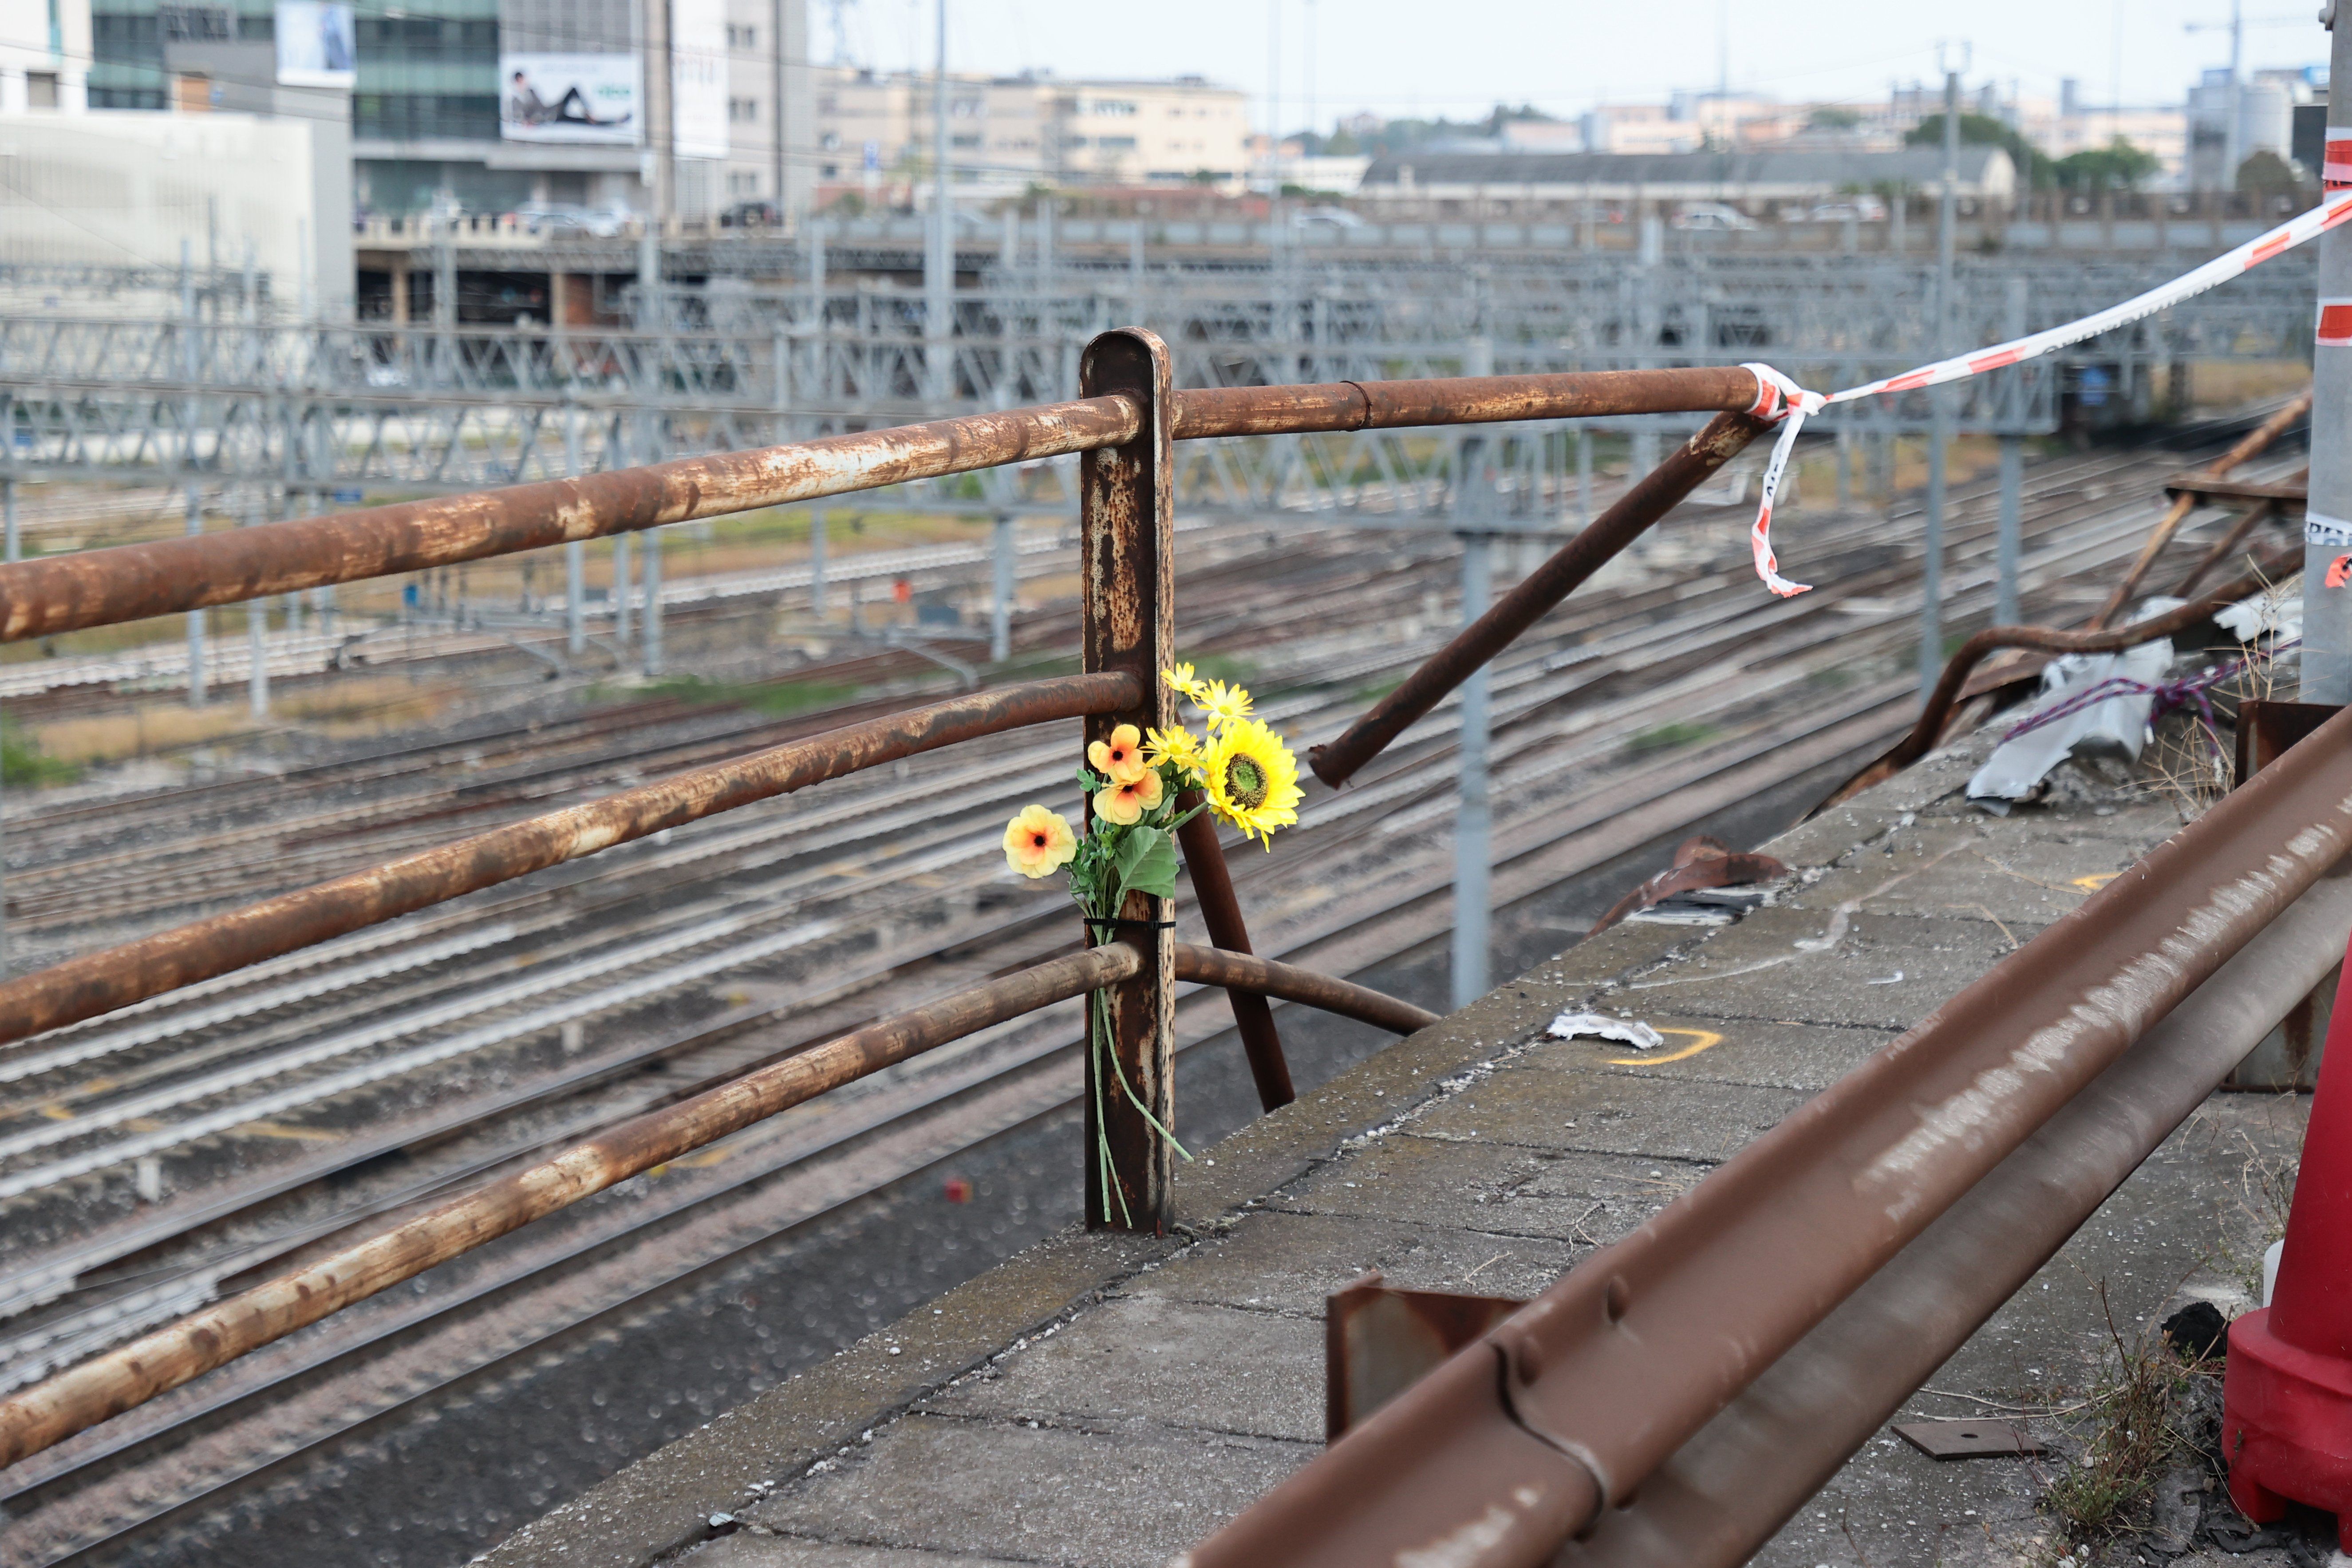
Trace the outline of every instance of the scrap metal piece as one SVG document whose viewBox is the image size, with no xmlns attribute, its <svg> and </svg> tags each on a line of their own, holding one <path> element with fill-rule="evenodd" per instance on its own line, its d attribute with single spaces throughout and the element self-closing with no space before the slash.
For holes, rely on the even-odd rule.
<svg viewBox="0 0 2352 1568">
<path fill-rule="evenodd" d="M 1706 835 L 1695 835 L 1677 847 L 1670 867 L 1645 880 L 1605 912 L 1586 933 L 1589 937 L 1675 894 L 1698 889 L 1768 882 L 1788 875 L 1789 868 L 1778 858 L 1759 853 L 1733 852 L 1723 841 Z"/>
<path fill-rule="evenodd" d="M 1526 1303 L 1519 1299 L 1387 1288 L 1379 1270 L 1372 1270 L 1326 1300 L 1327 1441 L 1335 1440 Z"/>
<path fill-rule="evenodd" d="M 1893 1425 L 1889 1429 L 1932 1459 L 1946 1460 L 2003 1457 L 2036 1457 L 2047 1452 L 2046 1447 L 2029 1434 L 2021 1422 L 1974 1419 L 1963 1421 L 1920 1421 Z"/>
</svg>

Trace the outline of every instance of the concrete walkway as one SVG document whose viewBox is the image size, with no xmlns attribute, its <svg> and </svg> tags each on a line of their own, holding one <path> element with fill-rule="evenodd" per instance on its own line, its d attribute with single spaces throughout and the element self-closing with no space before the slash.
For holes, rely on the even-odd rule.
<svg viewBox="0 0 2352 1568">
<path fill-rule="evenodd" d="M 1958 796 L 1980 745 L 1939 756 L 1766 847 L 1797 869 L 1772 903 L 1724 928 L 1631 922 L 1582 944 L 1219 1144 L 1181 1175 L 1181 1235 L 1160 1240 L 1069 1233 L 1037 1247 L 614 1477 L 487 1555 L 496 1568 L 619 1568 L 664 1560 L 717 1568 L 814 1563 L 911 1568 L 1009 1563 L 1143 1568 L 1165 1563 L 1321 1448 L 1323 1297 L 1373 1268 L 1395 1286 L 1528 1297 L 1632 1226 L 2120 871 L 2179 826 L 2170 803 L 2075 786 L 2057 804 L 1991 819 Z M 2291 1097 L 2217 1096 L 1914 1401 L 1913 1412 L 1950 1416 L 2014 1405 L 2063 1413 L 2041 1426 L 2063 1453 L 2108 1344 L 2101 1292 L 2127 1340 L 2189 1293 L 2242 1304 L 2244 1270 L 2275 1230 L 2269 1194 L 2299 1144 L 2302 1106 Z M 2071 1548 L 2041 1502 L 2054 1460 L 1936 1463 L 1882 1433 L 1759 1557 L 1769 1564 L 2048 1563 Z M 2184 1465 L 2157 1509 L 2166 1532 L 2099 1547 L 2100 1563 L 2167 1562 L 2193 1548 L 2203 1476 Z M 1544 1037 L 1544 1024 L 1570 1006 L 1641 1016 L 1667 1037 L 1659 1051 Z M 2285 1563 L 2284 1550 L 2213 1561 Z"/>
</svg>

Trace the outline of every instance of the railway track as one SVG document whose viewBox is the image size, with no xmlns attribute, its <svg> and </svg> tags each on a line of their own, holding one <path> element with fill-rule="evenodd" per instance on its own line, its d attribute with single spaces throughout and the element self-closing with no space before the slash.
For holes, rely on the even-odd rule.
<svg viewBox="0 0 2352 1568">
<path fill-rule="evenodd" d="M 554 1142 L 814 1043 L 870 1016 L 1070 946 L 1066 907 L 1001 877 L 994 836 L 1013 805 L 1064 790 L 1076 727 L 1005 736 L 760 806 L 0 1052 L 0 1383 L 20 1383 L 260 1276 L 352 1225 L 374 1225 Z M 1052 1114 L 1076 1091 L 1074 1008 L 1012 1024 L 796 1110 L 308 1331 L 7 1471 L 0 1564 L 133 1556 L 147 1533 L 457 1384 L 530 1356 L 943 1156 Z M 1650 579 L 1572 599 L 1494 670 L 1496 890 L 1506 901 L 1602 865 L 1893 738 L 1911 717 L 1916 515 L 1798 522 L 1792 550 L 1827 587 L 1790 602 L 1761 599 L 1747 574 L 1738 513 L 1675 522 Z M 1357 537 L 1283 520 L 1277 542 L 1202 565 L 1180 599 L 1187 649 L 1248 657 L 1263 709 L 1300 747 L 1328 737 L 1451 630 L 1428 605 L 1450 593 L 1451 561 L 1434 546 L 1368 565 Z M 840 721 L 838 711 L 776 723 L 650 703 L 636 716 L 600 715 L 355 759 L 290 778 L 297 833 L 337 833 L 332 858 L 273 862 L 281 883 L 306 881 L 410 842 Z M 1448 929 L 1452 705 L 1418 723 L 1358 786 L 1314 797 L 1272 854 L 1236 856 L 1234 868 L 1260 951 L 1345 973 L 1398 959 Z M 2052 617 L 2100 593 L 2145 531 L 2154 464 L 2108 452 L 2040 466 L 2028 476 L 2026 602 Z M 274 848 L 271 784 L 236 783 L 131 803 L 138 843 L 114 849 L 88 888 L 138 888 L 142 868 L 179 879 L 138 920 L 212 907 L 221 869 Z M 1990 604 L 1991 493 L 1960 486 L 1948 526 L 1950 622 L 1981 621 Z M 75 809 L 76 848 L 25 870 L 68 889 L 107 838 L 102 809 Z M 470 809 L 436 774 L 471 744 L 506 770 Z M 1221 1034 L 1223 999 L 1202 993 L 1179 1006 L 1181 1049 Z M 1029 649 L 1067 647 L 1076 615 L 1048 610 L 1024 624 Z M 421 787 L 386 808 L 341 797 L 404 780 Z"/>
</svg>

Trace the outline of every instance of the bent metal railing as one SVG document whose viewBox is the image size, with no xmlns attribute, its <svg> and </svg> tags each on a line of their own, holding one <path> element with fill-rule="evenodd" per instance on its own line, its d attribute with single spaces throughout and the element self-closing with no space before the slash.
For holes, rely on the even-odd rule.
<svg viewBox="0 0 2352 1568">
<path fill-rule="evenodd" d="M 1746 368 L 1726 367 L 1175 391 L 1166 346 L 1147 331 L 1122 328 L 1096 337 L 1082 357 L 1079 400 L 0 566 L 0 641 L 14 641 L 1075 452 L 1081 456 L 1083 674 L 1016 683 L 801 739 L 431 848 L 0 983 L 0 1045 L 70 1024 L 673 826 L 961 741 L 1077 717 L 1093 742 L 1120 724 L 1170 728 L 1174 697 L 1157 674 L 1174 662 L 1173 440 L 1638 414 L 1714 413 L 1715 419 L 1312 761 L 1326 783 L 1340 783 L 1763 431 L 1778 395 Z M 1211 948 L 1174 942 L 1170 900 L 1130 893 L 1122 936 L 877 1022 L 589 1140 L 0 1400 L 0 1467 L 12 1463 L 519 1226 L 821 1093 L 995 1024 L 1097 990 L 1109 1002 L 1088 1023 L 1109 1035 L 1087 1055 L 1087 1147 L 1108 1146 L 1108 1172 L 1086 1160 L 1089 1226 L 1162 1230 L 1170 1220 L 1171 1151 L 1144 1112 L 1172 1127 L 1173 991 L 1180 981 L 1225 987 L 1265 1107 L 1291 1098 L 1267 995 L 1410 1033 L 1435 1016 L 1354 984 L 1254 956 L 1213 829 L 1199 816 L 1180 836 Z M 1097 1093 L 1094 1077 L 1107 1055 L 1125 1080 L 1122 1091 Z"/>
</svg>

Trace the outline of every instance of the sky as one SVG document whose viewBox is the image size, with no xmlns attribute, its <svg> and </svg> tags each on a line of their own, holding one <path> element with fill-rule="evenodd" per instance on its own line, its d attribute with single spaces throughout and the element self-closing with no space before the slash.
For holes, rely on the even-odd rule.
<svg viewBox="0 0 2352 1568">
<path fill-rule="evenodd" d="M 2055 99 L 2061 77 L 2078 77 L 2087 101 L 2107 103 L 2117 81 L 2126 104 L 2179 103 L 2200 69 L 2227 64 L 2229 0 L 1974 0 L 1967 6 L 1875 0 L 949 0 L 950 69 L 1006 74 L 1040 68 L 1066 76 L 1164 77 L 1194 72 L 1251 94 L 1253 121 L 1262 129 L 1278 21 L 1281 127 L 1286 133 L 1363 110 L 1389 116 L 1476 118 L 1499 100 L 1570 116 L 1601 101 L 1654 101 L 1677 89 L 1713 89 L 1725 59 L 1731 89 L 1789 100 L 1883 100 L 1891 82 L 1939 79 L 1938 47 L 1969 55 L 1963 79 Z M 838 10 L 854 62 L 883 68 L 931 68 L 935 0 L 842 0 Z M 2313 0 L 2244 0 L 2244 68 L 2325 63 L 2327 43 Z M 835 57 L 834 0 L 811 0 L 811 53 L 822 63 Z M 2189 23 L 2224 24 L 2222 30 L 2189 31 Z"/>
</svg>

